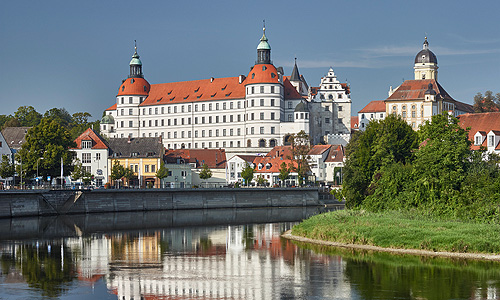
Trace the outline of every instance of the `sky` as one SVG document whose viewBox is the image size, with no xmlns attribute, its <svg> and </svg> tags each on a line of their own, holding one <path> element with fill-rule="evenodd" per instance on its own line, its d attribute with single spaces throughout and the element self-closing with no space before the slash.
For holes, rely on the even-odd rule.
<svg viewBox="0 0 500 300">
<path fill-rule="evenodd" d="M 256 48 L 262 35 L 263 19 L 266 25 L 266 35 L 272 48 L 271 57 L 275 65 L 284 67 L 285 75 L 290 76 L 296 57 L 300 73 L 304 76 L 309 86 L 318 86 L 321 78 L 332 66 L 340 82 L 347 82 L 351 85 L 352 115 L 356 115 L 369 101 L 387 99 L 389 86 L 397 87 L 406 79 L 413 79 L 413 65 L 415 56 L 422 48 L 424 37 L 428 37 L 429 47 L 438 58 L 438 81 L 454 99 L 472 104 L 475 93 L 489 91 L 500 93 L 500 1 L 393 1 L 353 0 L 297 1 L 293 0 L 241 1 L 92 1 L 48 0 L 44 1 L 4 0 L 0 9 L 0 53 L 2 60 L 0 67 L 0 114 L 13 114 L 19 106 L 30 105 L 42 113 L 51 108 L 65 108 L 69 113 L 90 112 L 93 120 L 100 119 L 104 110 L 113 105 L 121 82 L 129 73 L 129 65 L 136 39 L 145 77 L 151 84 L 243 75 L 247 75 L 257 56 Z"/>
</svg>

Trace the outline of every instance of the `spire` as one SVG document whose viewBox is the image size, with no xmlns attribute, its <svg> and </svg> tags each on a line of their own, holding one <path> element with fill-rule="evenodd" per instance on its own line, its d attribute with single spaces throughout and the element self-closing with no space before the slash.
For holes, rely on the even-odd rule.
<svg viewBox="0 0 500 300">
<path fill-rule="evenodd" d="M 271 64 L 270 56 L 271 48 L 268 42 L 268 40 L 265 34 L 265 29 L 266 31 L 265 25 L 265 21 L 264 19 L 263 35 L 257 48 L 258 55 L 258 59 L 256 63 L 257 64 Z"/>
<path fill-rule="evenodd" d="M 300 74 L 298 69 L 297 64 L 296 62 L 297 58 L 295 58 L 295 63 L 290 79 L 290 81 L 300 81 Z"/>
<path fill-rule="evenodd" d="M 424 50 L 428 49 L 428 46 L 429 44 L 427 40 L 427 36 L 425 36 L 425 39 L 423 44 L 423 48 Z"/>
<path fill-rule="evenodd" d="M 136 78 L 138 77 L 143 78 L 142 69 L 142 63 L 140 59 L 140 57 L 137 52 L 137 47 L 136 40 L 134 40 L 134 49 L 135 51 L 129 64 L 130 66 L 130 73 L 129 78 Z"/>
</svg>

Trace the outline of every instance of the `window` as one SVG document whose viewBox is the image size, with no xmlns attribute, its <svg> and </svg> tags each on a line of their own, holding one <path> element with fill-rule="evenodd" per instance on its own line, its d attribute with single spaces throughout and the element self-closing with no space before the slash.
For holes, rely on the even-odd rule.
<svg viewBox="0 0 500 300">
<path fill-rule="evenodd" d="M 91 153 L 82 153 L 82 163 L 91 163 Z"/>
<path fill-rule="evenodd" d="M 254 94 L 255 93 L 254 88 L 255 87 L 251 87 L 251 94 Z M 251 75 L 254 76 L 254 75 L 255 74 Z"/>
<path fill-rule="evenodd" d="M 275 134 L 275 127 L 272 127 L 270 128 L 271 134 Z"/>
<path fill-rule="evenodd" d="M 370 114 L 370 119 L 373 119 L 374 118 L 374 114 L 372 114 L 374 113 Z"/>
<path fill-rule="evenodd" d="M 198 104 L 195 104 L 194 106 L 194 110 L 195 112 L 198 111 Z"/>
<path fill-rule="evenodd" d="M 237 108 L 240 109 L 241 107 L 241 103 L 239 100 L 237 103 Z"/>
<path fill-rule="evenodd" d="M 260 86 L 260 93 L 264 93 L 264 86 Z"/>
<path fill-rule="evenodd" d="M 264 114 L 262 111 L 260 114 L 260 120 L 264 120 Z"/>
<path fill-rule="evenodd" d="M 233 136 L 233 131 L 234 133 L 233 129 L 230 129 L 230 136 Z"/>
<path fill-rule="evenodd" d="M 223 136 L 226 136 L 226 129 L 223 129 Z"/>
<path fill-rule="evenodd" d="M 288 120 L 289 122 L 293 121 L 293 115 L 291 114 L 288 115 Z"/>
<path fill-rule="evenodd" d="M 82 141 L 82 146 L 81 144 L 82 149 L 90 149 L 92 146 L 92 141 Z M 1 141 L 0 143 L 0 148 L 1 146 Z"/>
<path fill-rule="evenodd" d="M 161 106 L 161 114 L 164 114 L 164 110 L 165 111 L 163 106 L 162 108 Z"/>
<path fill-rule="evenodd" d="M 132 104 L 133 102 L 133 98 L 131 97 L 129 97 L 129 104 Z"/>
<path fill-rule="evenodd" d="M 330 123 L 330 118 L 325 118 L 325 123 L 328 124 Z"/>
<path fill-rule="evenodd" d="M 233 122 L 233 115 L 230 115 L 230 122 Z"/>
<path fill-rule="evenodd" d="M 202 137 L 205 137 L 205 130 L 202 130 Z"/>
<path fill-rule="evenodd" d="M 271 114 L 271 118 L 269 119 L 274 120 L 275 118 L 275 114 L 273 111 Z"/>
<path fill-rule="evenodd" d="M 241 115 L 237 115 L 237 121 L 240 122 L 241 122 Z"/>
<path fill-rule="evenodd" d="M 129 115 L 133 115 L 133 109 L 129 109 Z"/>
<path fill-rule="evenodd" d="M 156 165 L 151 165 L 151 172 L 156 172 Z"/>
<path fill-rule="evenodd" d="M 171 107 L 169 105 L 168 110 L 169 115 L 171 112 Z"/>
<path fill-rule="evenodd" d="M 219 129 L 216 129 L 215 134 L 215 136 L 219 136 Z"/>
<path fill-rule="evenodd" d="M 342 106 L 338 106 L 338 111 L 342 111 Z"/>
<path fill-rule="evenodd" d="M 271 86 L 271 93 L 274 93 L 275 91 L 275 87 L 273 86 Z"/>
<path fill-rule="evenodd" d="M 129 121 L 129 127 L 133 127 L 133 121 Z"/>
<path fill-rule="evenodd" d="M 96 153 L 96 157 L 95 158 L 96 160 L 100 160 L 101 158 L 101 154 L 100 153 Z"/>
<path fill-rule="evenodd" d="M 233 109 L 233 102 L 230 102 L 230 109 Z"/>
<path fill-rule="evenodd" d="M 403 111 L 402 114 L 402 118 L 406 118 L 406 111 Z"/>
<path fill-rule="evenodd" d="M 149 171 L 149 165 L 144 165 L 144 172 L 148 173 Z"/>
<path fill-rule="evenodd" d="M 492 135 L 490 135 L 489 138 L 488 146 L 491 147 L 495 146 L 494 145 L 494 136 Z"/>
<path fill-rule="evenodd" d="M 208 132 L 208 136 L 211 137 L 212 135 L 212 130 L 209 130 Z"/>
<path fill-rule="evenodd" d="M 480 136 L 476 136 L 475 139 L 475 145 L 480 145 L 481 143 L 481 137 Z"/>
<path fill-rule="evenodd" d="M 212 116 L 209 116 L 208 123 L 212 123 Z"/>
<path fill-rule="evenodd" d="M 223 119 L 224 124 L 226 121 L 226 116 L 224 114 Z"/>
<path fill-rule="evenodd" d="M 271 99 L 270 104 L 270 106 L 275 106 L 275 99 Z"/>
<path fill-rule="evenodd" d="M 264 99 L 260 99 L 260 106 L 264 106 Z"/>
<path fill-rule="evenodd" d="M 338 123 L 341 124 L 343 123 L 343 119 L 342 118 L 338 118 Z"/>
<path fill-rule="evenodd" d="M 412 118 L 415 118 L 416 116 L 416 111 L 412 111 L 411 114 L 412 114 Z"/>
<path fill-rule="evenodd" d="M 254 127 L 251 127 L 251 134 L 254 134 Z"/>
<path fill-rule="evenodd" d="M 253 98 L 251 101 L 251 106 L 253 107 L 255 103 L 255 101 Z"/>
<path fill-rule="evenodd" d="M 204 124 L 205 124 L 205 117 L 202 117 L 201 119 L 201 123 Z"/>
<path fill-rule="evenodd" d="M 216 107 L 215 105 L 217 111 L 218 109 L 219 111 L 220 106 L 219 108 L 219 103 L 216 103 Z"/>
<path fill-rule="evenodd" d="M 237 135 L 240 136 L 241 134 L 241 128 L 238 128 L 237 131 Z"/>
<path fill-rule="evenodd" d="M 202 111 L 205 111 L 205 104 L 202 104 Z"/>
<path fill-rule="evenodd" d="M 212 104 L 209 104 L 209 111 L 213 110 L 212 109 Z"/>
<path fill-rule="evenodd" d="M 365 119 L 365 114 L 362 114 L 361 117 L 361 119 Z"/>
<path fill-rule="evenodd" d="M 254 113 L 251 113 L 251 120 L 254 120 Z"/>
<path fill-rule="evenodd" d="M 292 109 L 293 107 L 293 105 L 291 101 L 289 101 L 288 104 L 288 109 Z"/>
</svg>

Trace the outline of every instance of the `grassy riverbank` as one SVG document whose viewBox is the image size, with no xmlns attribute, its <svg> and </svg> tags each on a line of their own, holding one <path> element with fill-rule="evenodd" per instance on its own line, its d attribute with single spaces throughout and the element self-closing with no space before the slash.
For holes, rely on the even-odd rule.
<svg viewBox="0 0 500 300">
<path fill-rule="evenodd" d="M 358 210 L 341 210 L 318 215 L 304 221 L 298 225 L 294 226 L 292 230 L 293 235 L 322 240 L 350 244 L 370 245 L 388 248 L 419 249 L 425 250 L 470 253 L 487 253 L 496 254 L 500 253 L 500 225 L 455 221 L 404 212 L 387 211 L 377 213 Z"/>
</svg>

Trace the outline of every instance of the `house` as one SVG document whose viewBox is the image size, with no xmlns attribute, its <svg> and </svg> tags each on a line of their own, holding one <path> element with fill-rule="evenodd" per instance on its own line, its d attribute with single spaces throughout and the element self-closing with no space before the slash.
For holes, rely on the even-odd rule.
<svg viewBox="0 0 500 300">
<path fill-rule="evenodd" d="M 109 171 L 108 175 L 111 176 L 113 165 L 117 163 L 132 170 L 135 177 L 129 182 L 129 186 L 144 187 L 159 187 L 159 181 L 156 175 L 156 173 L 160 166 L 164 156 L 164 149 L 161 138 L 148 137 L 144 138 L 130 138 L 113 138 L 108 140 L 108 145 L 111 150 L 108 160 Z"/>
<path fill-rule="evenodd" d="M 26 141 L 25 138 L 29 131 L 32 127 L 6 127 L 8 128 L 4 128 L 1 132 L 7 142 L 10 149 L 15 150 L 12 152 L 16 152 L 21 148 L 22 144 Z"/>
<path fill-rule="evenodd" d="M 254 161 L 258 156 L 256 155 L 235 155 L 228 160 L 226 166 L 226 180 L 228 184 L 234 184 L 237 182 L 242 182 L 243 180 L 241 173 L 247 164 L 252 165 Z"/>
<path fill-rule="evenodd" d="M 465 114 L 458 116 L 460 126 L 464 129 L 469 129 L 468 137 L 472 142 L 471 149 L 478 150 L 482 147 L 490 153 L 495 153 L 500 154 L 500 112 L 490 112 L 486 113 L 477 113 Z"/>
<path fill-rule="evenodd" d="M 227 186 L 226 177 L 226 154 L 224 149 L 178 149 L 176 150 L 167 150 L 165 154 L 165 160 L 175 159 L 184 160 L 184 163 L 189 163 L 191 170 L 192 186 L 219 187 Z M 205 164 L 206 164 L 212 173 L 212 177 L 208 179 L 201 179 L 200 174 Z"/>
<path fill-rule="evenodd" d="M 76 147 L 72 149 L 76 154 L 75 158 L 79 160 L 84 170 L 92 175 L 94 179 L 94 186 L 99 187 L 104 186 L 108 181 L 108 177 L 110 174 L 110 168 L 108 162 L 108 158 L 110 149 L 107 141 L 94 130 L 89 128 L 75 139 Z"/>
<path fill-rule="evenodd" d="M 381 120 L 385 119 L 386 113 L 386 106 L 384 100 L 379 100 L 375 101 L 370 101 L 363 109 L 358 112 L 359 130 L 365 130 L 368 123 L 372 120 Z"/>
<path fill-rule="evenodd" d="M 326 175 L 325 184 L 328 185 L 342 185 L 342 168 L 344 167 L 345 157 L 345 147 L 342 145 L 333 145 L 328 154 L 324 162 L 326 167 L 325 171 Z"/>
</svg>

